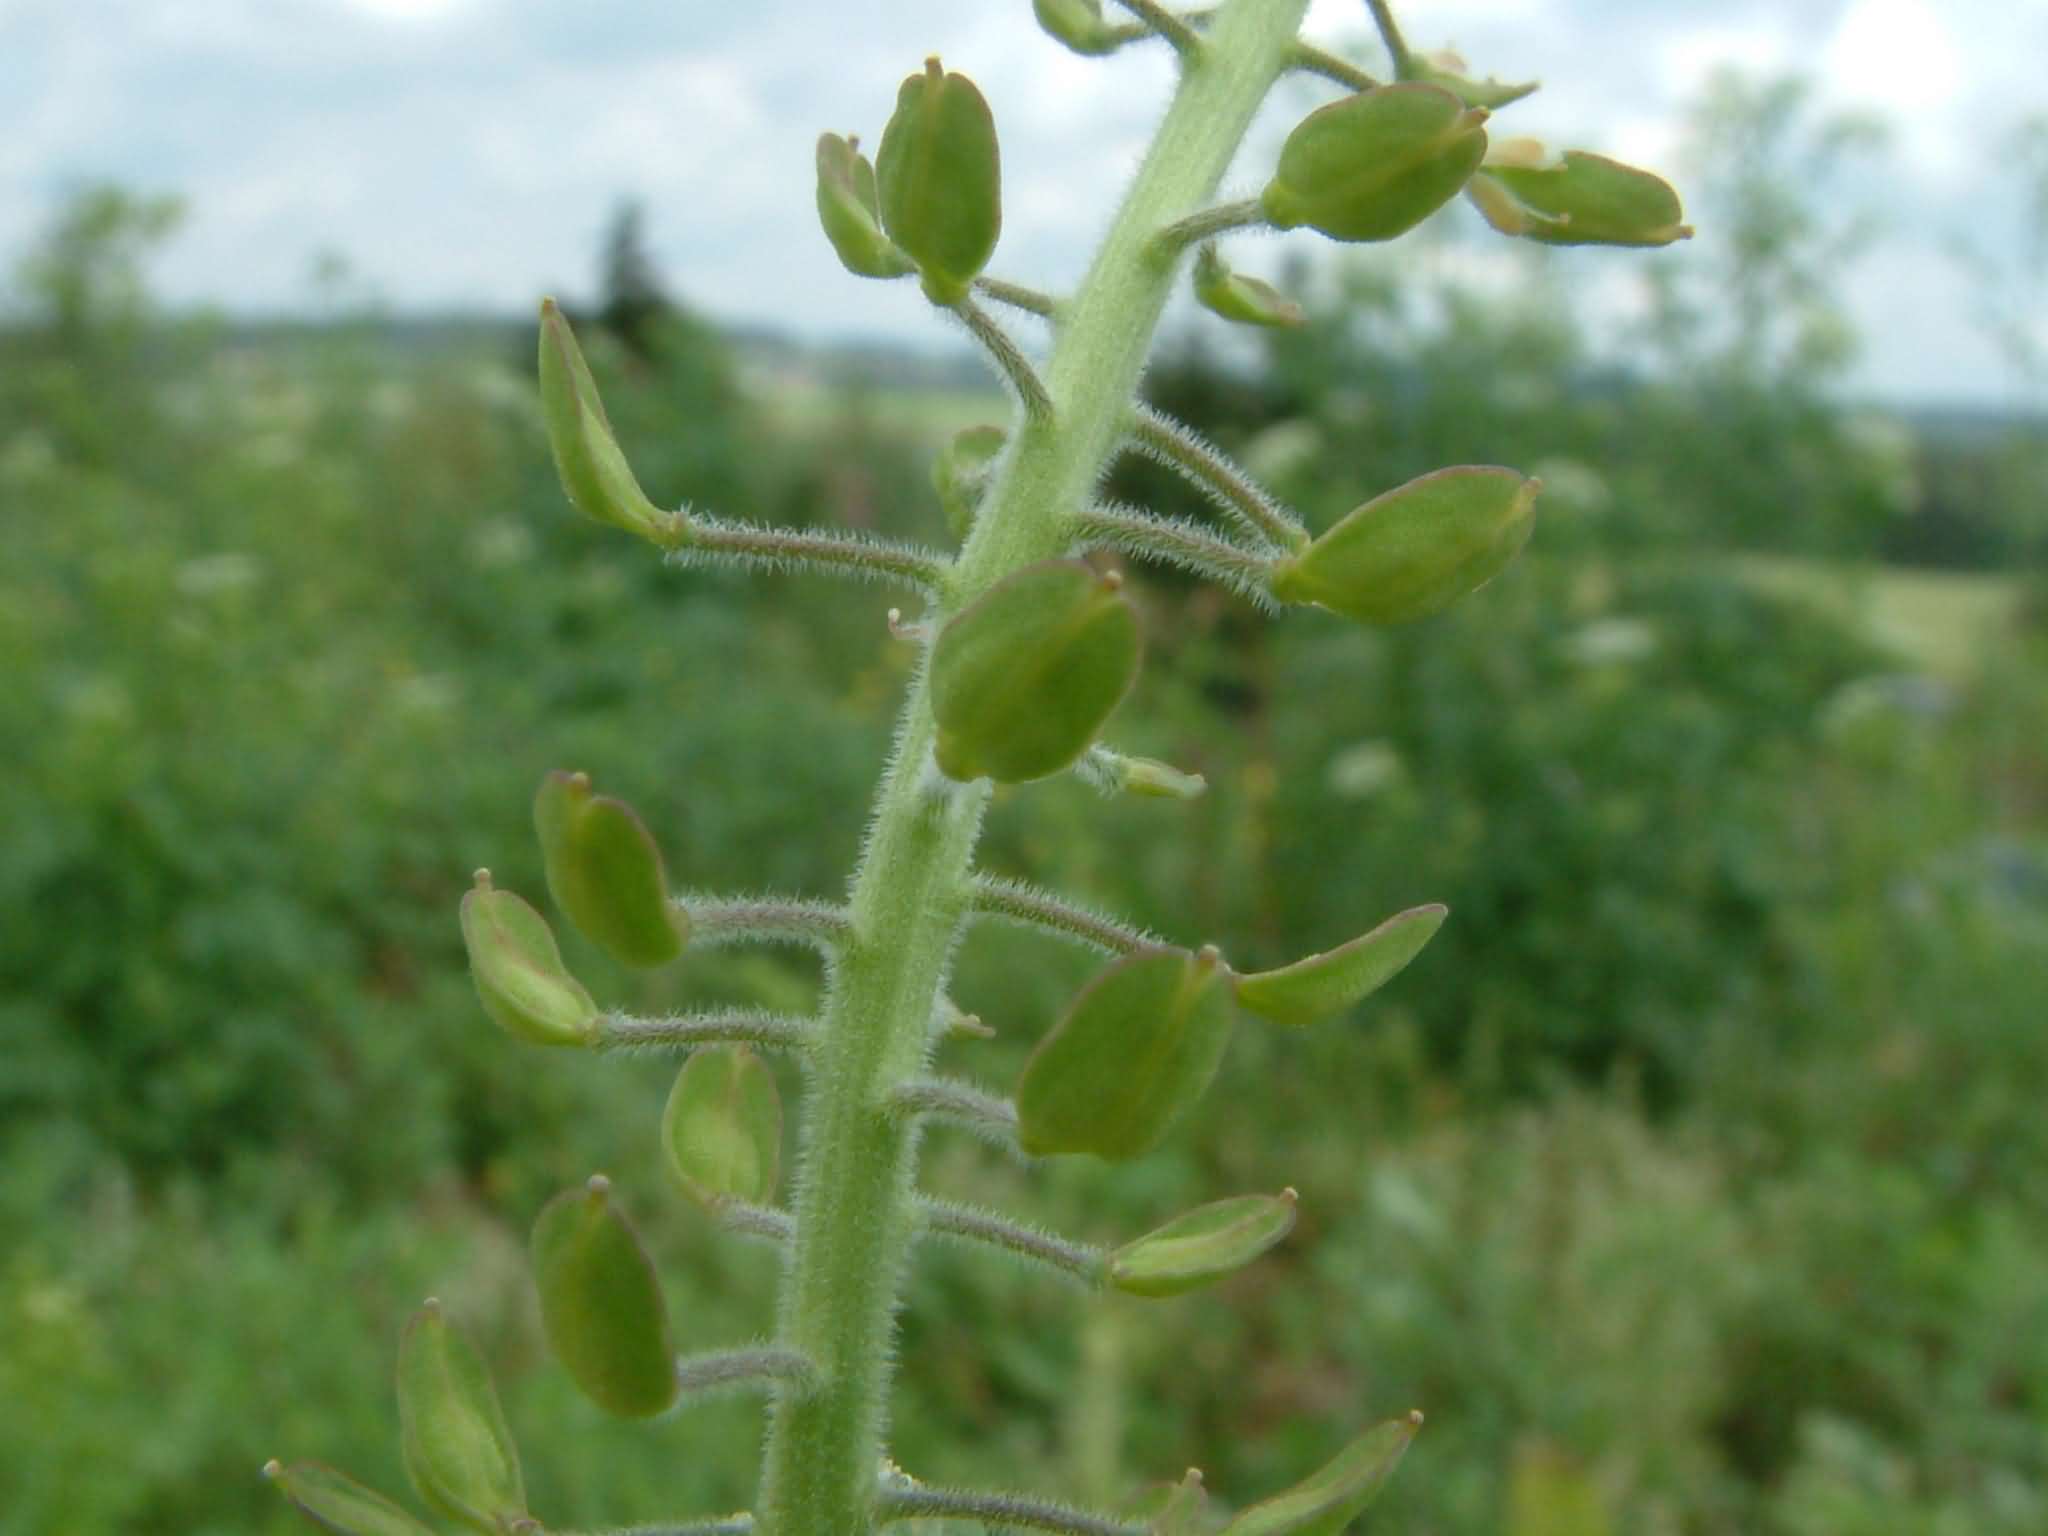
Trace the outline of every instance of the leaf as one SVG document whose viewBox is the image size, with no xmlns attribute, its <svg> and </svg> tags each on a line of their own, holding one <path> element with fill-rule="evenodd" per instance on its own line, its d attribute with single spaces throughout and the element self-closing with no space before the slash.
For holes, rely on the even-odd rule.
<svg viewBox="0 0 2048 1536">
<path fill-rule="evenodd" d="M 1201 1097 L 1218 1068 L 1235 1019 L 1217 953 L 1162 949 L 1118 960 L 1089 984 L 1027 1062 L 1017 1095 L 1020 1141 L 1029 1154 L 1091 1153 L 1112 1160 L 1128 1160 L 1156 1147 L 1179 1117 Z"/>
<path fill-rule="evenodd" d="M 440 1515 L 486 1533 L 498 1533 L 507 1522 L 525 1515 L 524 1490 L 517 1451 L 488 1371 L 474 1348 L 446 1319 L 438 1302 L 430 1298 L 406 1325 L 400 1345 L 396 1378 L 403 1460 L 420 1497 Z"/>
<path fill-rule="evenodd" d="M 1362 1434 L 1319 1471 L 1287 1491 L 1243 1511 L 1226 1526 L 1221 1536 L 1336 1536 L 1376 1499 L 1422 1424 L 1421 1413 L 1411 1413 L 1407 1418 L 1386 1422 Z"/>
<path fill-rule="evenodd" d="M 654 1267 L 634 1231 L 610 1197 L 610 1182 L 600 1176 L 551 1200 L 537 1218 L 530 1245 L 544 1328 L 552 1349 L 584 1393 L 608 1412 L 627 1418 L 650 1417 L 674 1403 L 678 1390 L 667 1311 Z"/>
<path fill-rule="evenodd" d="M 1366 934 L 1332 950 L 1310 956 L 1282 968 L 1235 978 L 1237 1001 L 1248 1010 L 1281 1025 L 1307 1025 L 1352 1006 L 1392 979 L 1426 946 L 1448 914 L 1442 904 L 1427 904 L 1399 913 Z"/>
<path fill-rule="evenodd" d="M 1110 1256 L 1109 1284 L 1128 1293 L 1148 1297 L 1166 1297 L 1196 1289 L 1243 1268 L 1277 1245 L 1293 1228 L 1296 1215 L 1296 1194 L 1290 1189 L 1277 1196 L 1245 1195 L 1201 1206 L 1120 1248 Z"/>
</svg>

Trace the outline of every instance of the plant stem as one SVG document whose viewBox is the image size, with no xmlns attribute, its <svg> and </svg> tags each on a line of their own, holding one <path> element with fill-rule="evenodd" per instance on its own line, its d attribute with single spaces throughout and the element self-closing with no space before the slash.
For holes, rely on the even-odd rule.
<svg viewBox="0 0 2048 1536">
<path fill-rule="evenodd" d="M 864 536 L 735 522 L 692 513 L 684 519 L 685 534 L 667 555 L 676 564 L 730 564 L 774 570 L 800 569 L 898 582 L 931 592 L 944 581 L 949 566 L 945 556 L 939 552 Z"/>
<path fill-rule="evenodd" d="M 1049 1268 L 1064 1278 L 1092 1289 L 1101 1285 L 1108 1260 L 1105 1250 L 1072 1242 L 1042 1230 L 969 1205 L 928 1199 L 921 1206 L 928 1230 L 935 1234 L 1002 1249 L 1021 1259 Z"/>
<path fill-rule="evenodd" d="M 748 943 L 782 943 L 807 946 L 829 953 L 849 929 L 845 910 L 835 905 L 800 899 L 769 896 L 726 898 L 688 894 L 672 899 L 690 920 L 692 946 L 710 947 Z"/>
<path fill-rule="evenodd" d="M 1052 295 L 1018 284 L 1001 279 L 986 276 L 975 279 L 974 289 L 995 301 L 1047 319 L 1058 319 L 1059 302 Z"/>
<path fill-rule="evenodd" d="M 1304 42 L 1297 45 L 1295 52 L 1295 68 L 1301 72 L 1322 77 L 1356 92 L 1376 89 L 1380 83 L 1375 77 L 1342 57 Z"/>
<path fill-rule="evenodd" d="M 886 1490 L 878 1501 L 883 1522 L 940 1518 L 979 1520 L 996 1529 L 1012 1527 L 1057 1533 L 1063 1536 L 1148 1536 L 1149 1527 L 1023 1495 L 928 1487 Z"/>
<path fill-rule="evenodd" d="M 1020 881 L 981 875 L 974 880 L 972 899 L 974 912 L 1077 941 L 1113 955 L 1129 955 L 1164 946 L 1164 941 L 1126 922 L 1102 915 Z"/>
<path fill-rule="evenodd" d="M 969 867 L 989 792 L 985 784 L 931 789 L 925 771 L 935 735 L 925 673 L 913 681 L 850 900 L 851 928 L 834 969 L 812 1069 L 794 1203 L 797 1225 L 782 1283 L 777 1344 L 811 1359 L 821 1376 L 814 1392 L 775 1392 L 755 1518 L 764 1536 L 867 1536 L 872 1524 L 901 1273 L 918 1226 L 914 1189 L 917 1122 L 892 1110 L 891 1092 L 926 1069 L 933 1018 L 970 901 Z M 1044 381 L 1053 406 L 1050 419 L 1025 417 L 944 590 L 941 618 L 1023 565 L 1060 554 L 1126 424 L 1126 411 L 1173 283 L 1177 263 L 1151 243 L 1161 225 L 1211 199 L 1259 104 L 1285 67 L 1308 0 L 1232 0 L 1212 28 L 1201 67 L 1186 70 L 1158 134 L 1081 288 L 1067 308 Z"/>
<path fill-rule="evenodd" d="M 1412 71 L 1412 56 L 1393 16 L 1387 0 L 1367 0 L 1374 22 L 1391 57 L 1397 79 L 1408 79 Z"/>
<path fill-rule="evenodd" d="M 612 1013 L 601 1016 L 594 1048 L 607 1052 L 658 1049 L 689 1049 L 708 1044 L 747 1044 L 767 1050 L 803 1051 L 810 1046 L 816 1029 L 810 1020 L 761 1010 L 739 1009 L 651 1018 Z"/>
<path fill-rule="evenodd" d="M 1294 515 L 1283 508 L 1244 470 L 1188 427 L 1141 404 L 1133 412 L 1133 442 L 1143 451 L 1179 473 L 1236 517 L 1258 537 L 1297 554 L 1311 542 L 1306 530 Z"/>
<path fill-rule="evenodd" d="M 1053 411 L 1052 402 L 1036 372 L 1012 339 L 991 316 L 969 297 L 963 297 L 950 306 L 970 332 L 988 353 L 1016 393 L 1028 420 L 1049 424 Z"/>
<path fill-rule="evenodd" d="M 1190 246 L 1234 230 L 1267 224 L 1268 218 L 1263 203 L 1255 198 L 1213 206 L 1185 216 L 1162 227 L 1154 237 L 1158 248 L 1170 258 Z"/>
<path fill-rule="evenodd" d="M 1138 18 L 1149 30 L 1169 42 L 1184 59 L 1192 61 L 1200 58 L 1204 44 L 1201 36 L 1186 20 L 1155 0 L 1117 0 L 1118 4 Z"/>
</svg>

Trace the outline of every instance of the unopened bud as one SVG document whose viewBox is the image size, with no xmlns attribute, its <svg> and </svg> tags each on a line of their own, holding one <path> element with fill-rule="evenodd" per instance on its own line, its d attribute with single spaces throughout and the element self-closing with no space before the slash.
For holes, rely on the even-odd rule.
<svg viewBox="0 0 2048 1536">
<path fill-rule="evenodd" d="M 977 425 L 960 430 L 932 461 L 931 479 L 954 537 L 964 540 L 971 529 L 975 512 L 985 491 L 992 466 L 1008 440 L 1005 429 L 991 425 Z"/>
<path fill-rule="evenodd" d="M 1601 156 L 1575 150 L 1539 158 L 1521 151 L 1491 160 L 1472 181 L 1472 201 L 1500 232 L 1551 245 L 1663 246 L 1691 236 L 1676 190 L 1659 176 Z"/>
<path fill-rule="evenodd" d="M 287 1499 L 320 1528 L 341 1536 L 432 1536 L 430 1529 L 391 1501 L 333 1469 L 317 1463 L 301 1462 L 287 1466 L 273 1460 L 264 1467 L 264 1475 L 276 1484 Z"/>
<path fill-rule="evenodd" d="M 816 201 L 821 225 L 843 265 L 855 275 L 886 280 L 915 272 L 916 264 L 890 240 L 881 228 L 875 172 L 871 163 L 859 152 L 857 139 L 826 133 L 819 138 L 816 153 L 817 180 Z"/>
<path fill-rule="evenodd" d="M 535 796 L 534 817 L 551 896 L 578 930 L 621 963 L 645 968 L 673 961 L 688 940 L 688 918 L 670 902 L 664 862 L 652 835 L 631 807 L 614 797 L 593 796 L 587 775 L 549 772 Z"/>
<path fill-rule="evenodd" d="M 1279 1243 L 1294 1226 L 1297 1200 L 1291 1188 L 1277 1196 L 1252 1195 L 1219 1201 L 1195 1209 L 1119 1249 L 1110 1256 L 1109 1284 L 1128 1293 L 1154 1298 L 1175 1295 L 1201 1287 L 1245 1267 Z"/>
<path fill-rule="evenodd" d="M 1428 904 L 1399 913 L 1369 932 L 1334 949 L 1305 958 L 1283 968 L 1236 977 L 1234 984 L 1239 1005 L 1266 1019 L 1285 1025 L 1306 1025 L 1350 1007 L 1392 979 L 1414 959 L 1442 925 L 1448 910 L 1440 904 Z"/>
<path fill-rule="evenodd" d="M 937 304 L 953 304 L 963 298 L 995 249 L 1001 226 L 1000 159 L 993 117 L 978 88 L 964 75 L 945 72 L 934 57 L 923 72 L 908 77 L 900 88 L 897 106 L 883 134 L 876 162 L 879 213 L 887 233 L 917 265 L 927 295 Z"/>
<path fill-rule="evenodd" d="M 1355 508 L 1298 555 L 1282 561 L 1272 580 L 1272 592 L 1284 602 L 1314 602 L 1367 624 L 1402 624 L 1434 614 L 1485 583 L 1511 563 L 1531 534 L 1539 482 L 1505 468 L 1465 466 L 1429 473 Z"/>
<path fill-rule="evenodd" d="M 487 1368 L 470 1342 L 448 1322 L 438 1302 L 431 1299 L 409 1321 L 401 1338 L 396 1380 L 404 1463 L 419 1495 L 436 1513 L 481 1532 L 496 1533 L 527 1512 L 518 1455 Z"/>
<path fill-rule="evenodd" d="M 655 1269 L 633 1230 L 609 1196 L 609 1182 L 598 1176 L 584 1188 L 563 1192 L 543 1207 L 532 1232 L 532 1260 L 544 1328 L 551 1348 L 580 1388 L 602 1408 L 620 1417 L 639 1418 L 661 1413 L 674 1402 L 678 1391 L 668 1317 Z"/>
<path fill-rule="evenodd" d="M 1073 52 L 1086 56 L 1100 56 L 1115 52 L 1130 36 L 1105 20 L 1098 0 L 1033 0 L 1034 13 L 1042 29 Z"/>
<path fill-rule="evenodd" d="M 1343 241 L 1384 241 L 1408 231 L 1455 195 L 1479 166 L 1486 152 L 1485 110 L 1467 107 L 1452 91 L 1420 82 L 1381 86 L 1327 105 L 1303 119 L 1286 140 L 1275 175 L 1260 198 L 1270 222 L 1283 229 L 1305 224 Z"/>
<path fill-rule="evenodd" d="M 677 1076 L 662 1119 L 662 1143 L 672 1173 L 689 1197 L 708 1207 L 730 1199 L 763 1205 L 774 1200 L 778 1179 L 782 1129 L 781 1105 L 773 1073 L 761 1059 L 743 1046 L 702 1047 L 691 1054 Z"/>
<path fill-rule="evenodd" d="M 1378 1497 L 1420 1427 L 1421 1415 L 1414 1414 L 1378 1425 L 1357 1438 L 1324 1467 L 1287 1491 L 1243 1511 L 1225 1527 L 1220 1536 L 1338 1536 Z"/>
<path fill-rule="evenodd" d="M 1224 263 L 1213 242 L 1201 247 L 1194 269 L 1194 291 L 1199 302 L 1214 313 L 1233 322 L 1275 328 L 1294 328 L 1305 323 L 1302 309 L 1262 280 L 1236 273 Z"/>
<path fill-rule="evenodd" d="M 593 378 L 571 330 L 554 299 L 542 300 L 538 367 L 542 407 L 550 445 L 565 493 L 576 508 L 591 518 L 666 546 L 677 542 L 681 519 L 656 507 L 642 491 L 612 431 Z"/>
<path fill-rule="evenodd" d="M 1117 1161 L 1137 1157 L 1157 1146 L 1181 1115 L 1201 1097 L 1218 1068 L 1234 1022 L 1229 990 L 1216 952 L 1159 949 L 1117 961 L 1088 984 L 1028 1060 L 1016 1095 L 1021 1145 L 1031 1155 L 1086 1153 Z"/>
<path fill-rule="evenodd" d="M 930 674 L 931 699 L 938 728 L 935 753 L 940 770 L 959 782 L 988 777 L 1005 784 L 1033 780 L 1066 768 L 1082 755 L 1130 688 L 1138 672 L 1140 645 L 1136 614 L 1117 580 L 1073 559 L 1031 565 L 1005 578 L 942 627 L 934 646 Z"/>
<path fill-rule="evenodd" d="M 476 885 L 461 898 L 460 921 L 474 982 L 485 1010 L 497 1024 L 519 1038 L 541 1045 L 578 1045 L 590 1043 L 597 1031 L 598 1010 L 590 995 L 564 967 L 553 935 L 545 919 L 518 895 L 492 887 L 487 870 L 478 872 Z"/>
</svg>

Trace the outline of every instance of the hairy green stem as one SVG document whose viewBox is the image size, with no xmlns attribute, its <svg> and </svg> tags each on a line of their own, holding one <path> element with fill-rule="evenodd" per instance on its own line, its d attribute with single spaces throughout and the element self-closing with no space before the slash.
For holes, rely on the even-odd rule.
<svg viewBox="0 0 2048 1536">
<path fill-rule="evenodd" d="M 1184 216 L 1159 229 L 1154 237 L 1157 249 L 1170 259 L 1189 247 L 1233 230 L 1266 225 L 1268 218 L 1263 202 L 1255 197 L 1209 207 Z"/>
<path fill-rule="evenodd" d="M 1058 319 L 1059 301 L 1051 295 L 1022 285 L 996 278 L 984 276 L 974 280 L 974 289 L 995 301 L 1047 319 Z"/>
<path fill-rule="evenodd" d="M 1001 1249 L 1018 1258 L 1052 1270 L 1065 1279 L 1093 1288 L 1101 1285 L 1109 1258 L 1103 1249 L 1071 1241 L 969 1204 L 925 1199 L 921 1207 L 927 1229 L 936 1235 Z"/>
<path fill-rule="evenodd" d="M 1300 72 L 1319 76 L 1358 92 L 1377 88 L 1381 82 L 1364 70 L 1335 54 L 1304 42 L 1297 44 L 1294 57 L 1294 67 Z"/>
<path fill-rule="evenodd" d="M 910 691 L 849 904 L 851 930 L 839 950 L 813 1066 L 795 1195 L 796 1228 L 781 1288 L 777 1345 L 809 1358 L 820 1372 L 816 1390 L 775 1392 L 755 1519 L 766 1536 L 868 1536 L 873 1524 L 893 1342 L 893 1316 L 906 1257 L 919 1227 L 913 1186 L 919 1120 L 892 1107 L 893 1091 L 926 1071 L 934 1016 L 970 902 L 969 869 L 989 791 L 987 785 L 943 786 L 926 773 L 934 736 L 928 683 L 921 670 Z M 1199 66 L 1186 69 L 1158 134 L 1062 323 L 1044 379 L 1051 413 L 1025 418 L 942 590 L 941 618 L 1023 565 L 1062 553 L 1125 426 L 1127 408 L 1174 281 L 1177 253 L 1153 245 L 1158 229 L 1210 201 L 1260 102 L 1286 67 L 1308 0 L 1234 0 L 1216 17 Z"/>
<path fill-rule="evenodd" d="M 1053 405 L 1044 385 L 1029 361 L 1008 334 L 970 297 L 963 297 L 949 306 L 990 356 L 1016 393 L 1028 420 L 1048 424 L 1053 414 Z"/>
<path fill-rule="evenodd" d="M 994 918 L 1086 944 L 1109 954 L 1126 955 L 1163 946 L 1164 941 L 1136 926 L 1080 906 L 1026 883 L 993 876 L 978 876 L 971 892 L 975 915 Z"/>
<path fill-rule="evenodd" d="M 1156 0 L 1115 0 L 1125 9 L 1131 12 L 1146 28 L 1171 44 L 1185 59 L 1194 60 L 1201 58 L 1203 46 L 1201 34 L 1183 18 Z"/>
<path fill-rule="evenodd" d="M 1412 55 L 1393 15 L 1388 0 L 1367 0 L 1374 22 L 1391 57 L 1396 75 L 1403 80 L 1410 78 L 1413 67 Z"/>
<path fill-rule="evenodd" d="M 687 894 L 674 897 L 673 904 L 689 919 L 692 946 L 710 947 L 746 943 L 805 945 L 829 953 L 849 930 L 845 910 L 837 905 L 799 899 L 769 896 L 728 898 Z"/>
<path fill-rule="evenodd" d="M 1311 538 L 1297 517 L 1274 500 L 1249 474 L 1191 428 L 1141 404 L 1134 409 L 1132 436 L 1136 448 L 1183 476 L 1249 529 L 1255 537 L 1295 554 L 1306 548 Z"/>
<path fill-rule="evenodd" d="M 658 1049 L 688 1049 L 711 1044 L 748 1044 L 771 1050 L 803 1051 L 811 1044 L 815 1029 L 810 1020 L 753 1008 L 649 1018 L 608 1012 L 599 1019 L 595 1048 L 607 1052 Z"/>
</svg>

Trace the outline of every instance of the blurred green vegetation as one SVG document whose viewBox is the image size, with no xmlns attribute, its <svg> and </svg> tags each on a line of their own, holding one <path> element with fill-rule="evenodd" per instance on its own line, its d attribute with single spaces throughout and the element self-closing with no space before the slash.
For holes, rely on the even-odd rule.
<svg viewBox="0 0 2048 1536">
<path fill-rule="evenodd" d="M 1542 532 L 1520 567 L 1439 621 L 1377 634 L 1305 613 L 1275 625 L 1208 589 L 1140 572 L 1149 666 L 1115 739 L 1208 775 L 1194 806 L 1109 803 L 1065 780 L 1000 799 L 986 860 L 1262 963 L 1342 939 L 1413 901 L 1448 900 L 1453 921 L 1400 982 L 1358 1015 L 1308 1033 L 1244 1029 L 1198 1123 L 1136 1169 L 1018 1168 L 944 1132 L 930 1138 L 926 1182 L 1110 1241 L 1220 1193 L 1296 1184 L 1302 1228 L 1278 1255 L 1219 1290 L 1170 1303 L 1087 1299 L 950 1249 L 925 1255 L 905 1309 L 896 1455 L 916 1474 L 1111 1498 L 1198 1461 L 1218 1492 L 1248 1499 L 1316 1464 L 1355 1422 L 1421 1405 L 1431 1417 L 1375 1528 L 1510 1536 L 2016 1534 L 2048 1527 L 2048 1035 L 2048 612 L 2036 484 L 2008 469 L 2038 449 L 2038 423 L 1934 443 L 1833 403 L 1838 351 L 1806 234 L 1763 231 L 1738 270 L 1672 268 L 1636 374 L 1602 363 L 1570 294 L 1589 268 L 1533 258 L 1510 299 L 1365 263 L 1310 294 L 1314 323 L 1246 366 L 1182 345 L 1152 375 L 1152 394 L 1259 468 L 1318 525 L 1410 473 L 1483 454 L 1546 478 Z M 672 1063 L 546 1055 L 497 1036 L 470 996 L 453 913 L 474 865 L 537 894 L 529 796 L 545 769 L 583 767 L 642 808 L 688 884 L 836 895 L 851 864 L 909 660 L 872 589 L 682 574 L 569 517 L 546 463 L 522 330 L 421 334 L 376 318 L 260 334 L 155 313 L 144 262 L 176 208 L 105 189 L 74 202 L 18 277 L 0 382 L 0 1042 L 0 1533 L 294 1530 L 255 1470 L 271 1454 L 323 1459 L 400 1492 L 388 1364 L 403 1314 L 432 1289 L 488 1348 L 549 1521 L 621 1523 L 745 1502 L 759 1433 L 752 1404 L 720 1403 L 653 1426 L 606 1423 L 545 1359 L 522 1259 L 527 1222 L 553 1190 L 604 1167 L 660 1252 L 686 1347 L 742 1339 L 765 1326 L 775 1257 L 710 1232 L 662 1180 L 653 1135 Z M 926 458 L 975 403 L 900 389 L 771 389 L 661 292 L 623 232 L 591 349 L 614 420 L 650 490 L 721 510 L 943 538 Z M 1000 1036 L 946 1048 L 958 1070 L 1004 1084 L 1090 962 L 1041 940 L 989 932 L 970 941 L 957 987 Z M 600 994 L 648 1009 L 726 1000 L 805 1007 L 815 967 L 740 951 L 631 976 L 565 934 L 571 961 Z M 1797 98 L 1738 103 L 1755 134 L 1796 134 Z M 1173 511 L 1180 488 L 1131 462 L 1115 489 Z M 1761 306 L 1712 325 L 1701 296 L 1748 280 Z M 1975 572 L 1932 576 L 1877 563 L 1902 549 Z M 1946 511 L 1931 525 L 1924 465 L 1938 452 Z"/>
</svg>

